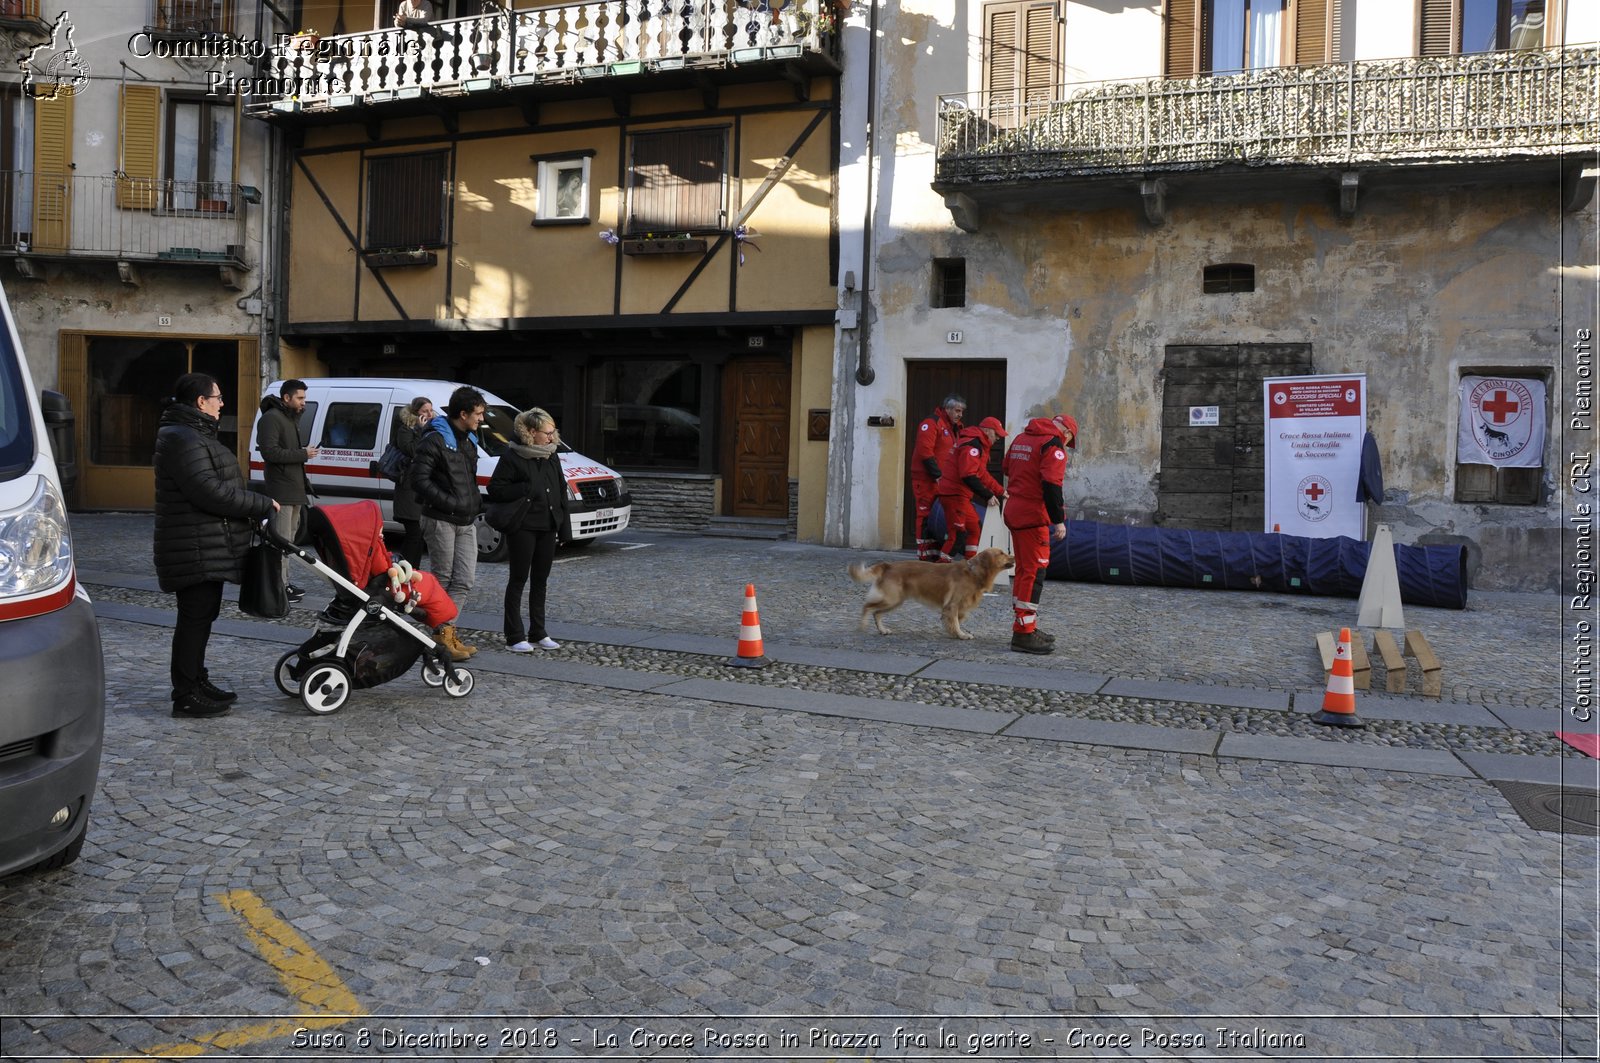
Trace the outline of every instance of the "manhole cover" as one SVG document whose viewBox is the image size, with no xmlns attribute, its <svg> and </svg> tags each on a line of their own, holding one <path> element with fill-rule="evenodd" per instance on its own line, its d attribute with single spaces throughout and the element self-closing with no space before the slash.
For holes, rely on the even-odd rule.
<svg viewBox="0 0 1600 1063">
<path fill-rule="evenodd" d="M 1576 788 L 1516 782 L 1494 782 L 1496 786 L 1530 827 L 1536 830 L 1588 836 L 1600 836 L 1600 793 Z"/>
</svg>

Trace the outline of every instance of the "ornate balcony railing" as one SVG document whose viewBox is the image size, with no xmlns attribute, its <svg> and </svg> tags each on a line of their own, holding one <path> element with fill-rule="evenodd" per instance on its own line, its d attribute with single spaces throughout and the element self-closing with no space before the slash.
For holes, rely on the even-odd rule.
<svg viewBox="0 0 1600 1063">
<path fill-rule="evenodd" d="M 245 189 L 238 184 L 0 170 L 0 253 L 57 258 L 91 258 L 183 264 L 206 263 L 245 267 Z"/>
<path fill-rule="evenodd" d="M 799 58 L 806 51 L 837 57 L 837 27 L 842 14 L 836 0 L 798 0 L 773 13 L 765 4 L 745 6 L 732 0 L 601 0 L 558 7 L 488 14 L 330 37 L 284 38 L 266 62 L 267 92 L 256 94 L 256 108 L 291 111 L 361 100 L 380 103 L 424 90 L 435 95 L 693 67 L 710 67 Z"/>
<path fill-rule="evenodd" d="M 1018 101 L 1015 96 L 945 95 L 939 101 L 936 185 L 1198 169 L 1229 165 L 1408 165 L 1588 154 L 1600 140 L 1600 48 L 1587 47 L 1277 68 L 1238 75 L 1069 86 L 1061 97 Z"/>
</svg>

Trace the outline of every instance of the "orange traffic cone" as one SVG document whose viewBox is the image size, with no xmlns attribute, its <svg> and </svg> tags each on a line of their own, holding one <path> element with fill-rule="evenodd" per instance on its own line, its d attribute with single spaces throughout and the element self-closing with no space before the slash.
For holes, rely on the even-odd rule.
<svg viewBox="0 0 1600 1063">
<path fill-rule="evenodd" d="M 767 662 L 765 657 L 754 586 L 747 583 L 736 657 L 727 662 L 729 665 L 756 668 L 764 667 Z"/>
<path fill-rule="evenodd" d="M 1357 717 L 1355 703 L 1350 630 L 1342 627 L 1336 648 L 1333 664 L 1327 680 L 1326 690 L 1321 711 L 1311 716 L 1313 722 L 1327 725 L 1356 728 L 1361 728 L 1366 725 Z"/>
</svg>

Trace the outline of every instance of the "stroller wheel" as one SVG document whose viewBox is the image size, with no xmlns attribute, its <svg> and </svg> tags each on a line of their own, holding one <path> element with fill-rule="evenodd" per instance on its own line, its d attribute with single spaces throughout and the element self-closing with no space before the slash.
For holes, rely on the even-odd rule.
<svg viewBox="0 0 1600 1063">
<path fill-rule="evenodd" d="M 320 715 L 333 713 L 342 707 L 348 699 L 353 688 L 353 679 L 344 665 L 336 662 L 328 662 L 315 665 L 305 675 L 300 686 L 300 696 L 303 703 L 310 712 Z"/>
<path fill-rule="evenodd" d="M 297 697 L 300 693 L 300 681 L 295 674 L 297 667 L 300 663 L 299 659 L 300 655 L 298 650 L 291 650 L 278 660 L 274 673 L 274 677 L 277 687 L 286 697 Z"/>
<path fill-rule="evenodd" d="M 446 694 L 451 697 L 458 698 L 468 696 L 474 687 L 474 679 L 471 672 L 463 668 L 455 668 L 449 672 L 444 679 L 443 688 Z"/>
<path fill-rule="evenodd" d="M 448 670 L 444 665 L 433 661 L 425 661 L 422 668 L 421 677 L 424 684 L 431 688 L 437 688 L 444 685 Z"/>
</svg>

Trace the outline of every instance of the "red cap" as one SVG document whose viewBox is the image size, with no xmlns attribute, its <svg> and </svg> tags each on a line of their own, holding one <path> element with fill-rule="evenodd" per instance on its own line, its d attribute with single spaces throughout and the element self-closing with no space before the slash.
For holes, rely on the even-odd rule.
<svg viewBox="0 0 1600 1063">
<path fill-rule="evenodd" d="M 990 429 L 997 433 L 998 436 L 1002 438 L 1006 437 L 1007 433 L 1002 422 L 991 416 L 983 419 L 977 426 L 982 429 Z"/>
<path fill-rule="evenodd" d="M 1067 414 L 1059 414 L 1054 419 L 1060 426 L 1071 432 L 1072 439 L 1066 444 L 1069 449 L 1076 449 L 1076 442 L 1078 434 L 1078 426 L 1076 420 L 1071 416 Z"/>
</svg>

